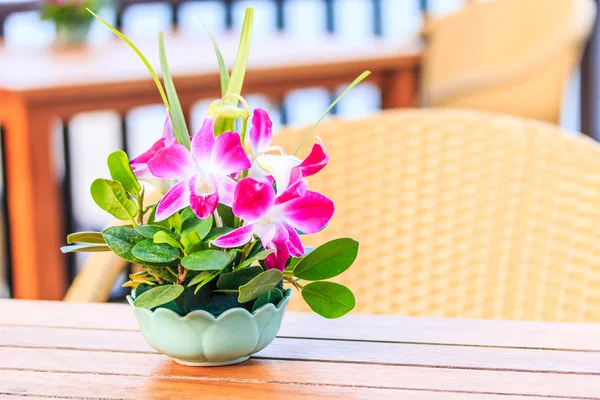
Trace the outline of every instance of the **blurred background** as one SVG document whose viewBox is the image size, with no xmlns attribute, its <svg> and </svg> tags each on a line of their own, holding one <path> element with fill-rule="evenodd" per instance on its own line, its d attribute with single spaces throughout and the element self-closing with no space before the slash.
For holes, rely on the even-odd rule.
<svg viewBox="0 0 600 400">
<path fill-rule="evenodd" d="M 497 37 L 501 35 L 512 36 L 514 41 L 543 41 L 554 36 L 551 28 L 542 28 L 543 35 L 535 30 L 548 15 L 549 25 L 559 30 L 560 15 L 552 14 L 552 7 L 564 7 L 565 1 L 507 0 L 488 0 L 489 3 L 499 3 L 499 7 L 490 13 L 481 12 L 487 19 L 473 21 L 490 41 L 473 45 L 451 32 L 442 40 L 444 17 L 462 14 L 468 7 L 478 7 L 475 1 L 457 0 L 227 0 L 189 1 L 115 0 L 98 11 L 100 15 L 132 38 L 154 40 L 158 31 L 176 30 L 183 36 L 199 42 L 209 43 L 209 39 L 200 22 L 200 16 L 216 39 L 230 31 L 239 32 L 246 7 L 255 7 L 254 42 L 263 45 L 276 35 L 283 34 L 311 44 L 316 50 L 324 39 L 332 36 L 351 45 L 377 48 L 379 40 L 422 48 L 425 62 L 437 63 L 420 75 L 422 89 L 415 99 L 415 105 L 436 105 L 435 97 L 445 90 L 439 82 L 455 63 L 453 59 L 443 60 L 449 53 L 469 64 L 469 57 L 462 54 L 462 49 L 482 53 L 470 65 L 481 64 L 482 58 L 495 60 L 507 72 L 511 67 L 494 54 L 511 54 Z M 162 105 L 136 106 L 125 113 L 103 110 L 78 114 L 66 119 L 56 120 L 52 131 L 53 160 L 63 197 L 67 231 L 100 230 L 111 222 L 111 217 L 96 206 L 89 195 L 89 185 L 96 177 L 108 175 L 105 166 L 106 156 L 117 148 L 125 148 L 132 157 L 141 153 L 160 136 L 165 114 Z M 567 132 L 582 132 L 591 136 L 598 135 L 598 93 L 600 89 L 597 32 L 594 47 L 581 64 L 584 48 L 592 34 L 595 10 L 584 5 L 575 25 L 581 28 L 568 43 L 574 48 L 574 61 L 549 78 L 559 86 L 560 108 L 556 121 Z M 10 63 L 11 56 L 56 48 L 56 30 L 53 21 L 40 19 L 40 2 L 28 0 L 0 0 L 0 63 Z M 302 125 L 314 122 L 345 86 L 334 88 L 312 87 L 289 91 L 284 97 L 275 99 L 246 92 L 250 106 L 268 109 L 274 121 L 275 131 L 285 125 Z M 352 91 L 334 109 L 330 115 L 346 118 L 358 118 L 378 111 L 383 106 L 380 86 L 367 80 Z M 10 237 L 5 215 L 3 225 L 2 296 L 10 296 L 12 287 Z M 84 47 L 100 50 L 116 39 L 112 33 L 98 22 L 93 20 Z M 189 111 L 192 129 L 197 129 L 211 99 L 199 98 Z M 67 259 L 67 279 L 71 281 L 87 256 L 78 254 Z M 449 49 L 441 56 L 427 53 L 428 45 Z M 505 106 L 493 107 L 483 100 L 480 108 L 506 112 Z M 522 19 L 536 14 L 540 15 L 540 22 L 531 21 L 531 29 Z M 213 52 L 189 56 L 209 58 L 216 65 Z M 3 84 L 11 81 L 11 76 L 2 76 L 0 82 L 0 97 Z M 30 73 L 45 69 L 46 65 L 31 65 Z M 440 106 L 461 106 L 461 102 L 446 104 L 440 100 Z M 536 94 L 537 98 L 556 95 L 549 92 Z M 6 212 L 5 187 L 1 187 L 4 207 Z M 524 49 L 517 49 L 518 56 L 527 56 Z M 546 60 L 547 67 L 551 68 L 553 60 Z M 572 0 L 572 5 L 588 3 Z M 490 27 L 490 35 L 485 34 L 486 25 Z M 474 69 L 470 76 L 475 77 L 479 73 Z M 528 102 L 526 97 L 513 100 Z"/>
</svg>

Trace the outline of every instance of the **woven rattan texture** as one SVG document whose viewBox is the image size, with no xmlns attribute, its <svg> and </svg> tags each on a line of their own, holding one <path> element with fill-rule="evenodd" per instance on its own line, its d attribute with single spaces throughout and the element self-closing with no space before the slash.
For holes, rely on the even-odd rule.
<svg viewBox="0 0 600 400">
<path fill-rule="evenodd" d="M 322 233 L 303 237 L 304 245 L 316 245 L 338 237 L 353 237 L 361 243 L 356 264 L 337 279 L 352 288 L 357 296 L 357 313 L 563 321 L 600 321 L 600 147 L 587 138 L 568 136 L 552 125 L 498 115 L 449 110 L 387 111 L 365 119 L 350 121 L 329 120 L 320 126 L 316 132 L 324 141 L 331 159 L 327 168 L 309 179 L 309 188 L 327 195 L 336 203 L 336 212 L 329 226 Z M 307 129 L 290 129 L 279 134 L 274 141 L 292 150 Z M 300 297 L 296 295 L 291 309 L 307 309 Z M 308 143 L 299 155 L 304 156 L 311 147 Z"/>
</svg>

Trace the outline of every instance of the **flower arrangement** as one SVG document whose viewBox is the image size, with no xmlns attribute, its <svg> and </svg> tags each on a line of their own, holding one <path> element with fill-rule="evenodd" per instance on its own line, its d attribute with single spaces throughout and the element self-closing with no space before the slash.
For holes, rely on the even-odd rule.
<svg viewBox="0 0 600 400">
<path fill-rule="evenodd" d="M 44 0 L 41 4 L 40 17 L 44 20 L 50 20 L 54 22 L 56 28 L 57 42 L 67 44 L 83 42 L 86 38 L 91 24 L 94 19 L 93 15 L 88 12 L 88 9 L 98 11 L 103 5 L 103 0 Z"/>
<path fill-rule="evenodd" d="M 359 243 L 349 238 L 336 239 L 313 249 L 303 247 L 301 237 L 324 229 L 334 214 L 334 203 L 325 196 L 309 189 L 308 178 L 325 168 L 329 161 L 324 143 L 316 140 L 307 158 L 300 159 L 296 155 L 318 124 L 310 130 L 293 153 L 272 144 L 272 123 L 266 111 L 259 109 L 251 110 L 241 94 L 250 45 L 253 11 L 247 9 L 237 57 L 230 75 L 212 36 L 220 69 L 222 97 L 212 103 L 199 131 L 190 136 L 168 66 L 163 36 L 159 33 L 159 53 L 164 86 L 146 59 L 127 38 L 96 16 L 136 51 L 152 75 L 167 110 L 167 116 L 162 135 L 146 152 L 130 160 L 125 152 L 117 151 L 109 155 L 108 163 L 111 179 L 96 179 L 91 186 L 91 194 L 97 205 L 125 223 L 99 232 L 82 232 L 70 234 L 63 252 L 108 251 L 142 267 L 142 271 L 131 275 L 125 286 L 133 288 L 132 301 L 135 308 L 153 311 L 167 309 L 183 317 L 198 310 L 206 311 L 216 318 L 234 308 L 241 308 L 252 314 L 271 304 L 276 307 L 292 292 L 284 289 L 284 283 L 296 288 L 313 311 L 326 318 L 340 317 L 352 310 L 355 304 L 354 294 L 344 286 L 327 280 L 345 271 L 355 261 Z M 145 204 L 149 184 L 165 193 L 157 203 Z M 325 113 L 319 122 L 344 94 L 368 75 L 368 70 L 355 80 Z M 247 129 L 250 118 L 253 126 Z"/>
</svg>

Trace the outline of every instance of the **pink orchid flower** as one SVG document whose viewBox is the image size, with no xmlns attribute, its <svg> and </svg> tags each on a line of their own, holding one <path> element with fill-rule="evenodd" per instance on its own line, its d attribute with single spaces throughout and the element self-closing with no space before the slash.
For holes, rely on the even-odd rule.
<svg viewBox="0 0 600 400">
<path fill-rule="evenodd" d="M 179 181 L 165 195 L 158 205 L 156 211 L 156 221 L 163 220 L 180 210 L 189 206 L 199 218 L 204 219 L 214 212 L 218 204 L 232 205 L 236 183 L 229 175 L 248 169 L 251 165 L 242 145 L 238 134 L 234 132 L 225 132 L 215 139 L 214 135 L 212 118 L 206 118 L 198 133 L 191 140 L 191 151 L 181 144 L 173 144 L 159 150 L 147 163 L 150 173 L 157 178 L 173 179 Z"/>
<path fill-rule="evenodd" d="M 265 110 L 256 108 L 254 112 L 252 121 L 253 125 L 249 133 L 249 137 L 253 153 L 252 160 L 252 167 L 250 168 L 248 176 L 262 182 L 272 183 L 273 178 L 276 183 L 277 192 L 283 192 L 290 185 L 302 177 L 307 177 L 315 174 L 323 168 L 327 163 L 329 159 L 322 144 L 315 143 L 310 153 L 304 161 L 295 156 L 287 154 L 281 147 L 275 146 L 271 146 L 272 136 L 272 122 Z M 277 151 L 281 154 L 270 154 L 269 151 Z"/>
<path fill-rule="evenodd" d="M 167 116 L 163 129 L 162 137 L 153 144 L 150 149 L 130 161 L 131 168 L 138 179 L 147 180 L 155 179 L 153 175 L 150 172 L 147 164 L 149 160 L 153 158 L 156 153 L 161 149 L 176 143 L 176 141 L 169 121 L 169 117 Z"/>
<path fill-rule="evenodd" d="M 233 213 L 245 221 L 245 225 L 218 238 L 212 242 L 216 246 L 224 248 L 232 248 L 241 246 L 249 242 L 255 234 L 261 241 L 265 249 L 276 250 L 265 259 L 265 263 L 268 269 L 275 268 L 283 271 L 290 255 L 297 257 L 304 255 L 304 249 L 296 229 L 308 234 L 318 232 L 328 223 L 334 213 L 334 204 L 330 199 L 318 193 L 307 190 L 307 182 L 303 179 L 299 179 L 284 191 L 276 195 L 271 185 L 249 177 L 239 181 L 235 190 L 233 205 Z"/>
</svg>

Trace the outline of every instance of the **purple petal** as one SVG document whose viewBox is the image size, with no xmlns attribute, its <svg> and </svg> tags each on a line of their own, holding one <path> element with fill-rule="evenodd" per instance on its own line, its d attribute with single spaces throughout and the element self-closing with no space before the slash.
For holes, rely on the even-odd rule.
<svg viewBox="0 0 600 400">
<path fill-rule="evenodd" d="M 250 224 L 234 230 L 212 241 L 213 244 L 219 247 L 224 248 L 231 248 L 238 247 L 244 245 L 250 241 L 252 237 L 253 227 L 254 225 Z"/>
<path fill-rule="evenodd" d="M 214 168 L 220 176 L 228 175 L 245 170 L 250 168 L 251 164 L 240 141 L 240 137 L 237 133 L 231 132 L 226 132 L 217 137 L 211 156 L 211 161 Z"/>
<path fill-rule="evenodd" d="M 227 176 L 220 179 L 218 186 L 219 202 L 227 206 L 232 207 L 234 199 L 236 186 L 237 185 L 236 181 L 231 178 Z"/>
<path fill-rule="evenodd" d="M 307 190 L 303 196 L 284 203 L 280 206 L 284 214 L 284 220 L 296 229 L 308 234 L 317 232 L 323 228 L 329 221 L 333 215 L 334 209 L 334 205 L 332 201 L 326 197 L 318 193 Z"/>
<path fill-rule="evenodd" d="M 326 166 L 329 160 L 329 156 L 325 153 L 325 149 L 322 145 L 318 143 L 314 143 L 310 153 L 302 162 L 299 166 L 302 176 L 307 177 L 315 174 Z"/>
<path fill-rule="evenodd" d="M 238 182 L 236 186 L 233 207 L 233 214 L 239 217 L 246 221 L 253 221 L 257 220 L 266 214 L 273 205 L 275 198 L 275 194 L 273 188 L 267 184 L 258 181 L 252 178 L 244 178 Z"/>
<path fill-rule="evenodd" d="M 167 115 L 163 129 L 162 139 L 163 139 L 165 146 L 169 146 L 176 143 L 176 139 L 173 132 L 170 122 L 169 116 Z"/>
<path fill-rule="evenodd" d="M 152 175 L 158 178 L 162 178 L 183 180 L 190 176 L 196 168 L 193 158 L 185 146 L 179 144 L 175 144 L 158 151 L 152 159 L 148 161 L 148 166 Z"/>
<path fill-rule="evenodd" d="M 190 192 L 189 199 L 190 206 L 193 212 L 201 219 L 205 219 L 215 211 L 219 202 L 219 196 L 217 190 L 217 180 L 212 176 L 207 179 L 201 179 L 199 175 L 194 175 L 189 181 L 189 185 L 188 187 Z"/>
<path fill-rule="evenodd" d="M 298 179 L 295 183 L 291 185 L 282 193 L 277 196 L 275 203 L 277 205 L 287 202 L 299 197 L 303 196 L 307 190 L 308 182 L 304 179 Z"/>
<path fill-rule="evenodd" d="M 171 188 L 160 201 L 157 207 L 155 220 L 160 221 L 166 219 L 176 212 L 188 206 L 189 204 L 189 193 L 187 189 L 187 182 L 181 181 Z"/>
<path fill-rule="evenodd" d="M 265 248 L 271 250 L 275 250 L 275 252 L 266 257 L 264 261 L 267 269 L 277 269 L 283 272 L 290 254 L 287 243 L 289 238 L 287 230 L 283 226 L 279 225 L 272 242 L 268 244 Z"/>
<path fill-rule="evenodd" d="M 215 144 L 215 140 L 213 126 L 213 119 L 207 116 L 204 120 L 200 129 L 192 139 L 191 146 L 191 153 L 198 163 L 208 163 L 210 160 L 211 154 Z"/>
<path fill-rule="evenodd" d="M 252 122 L 253 126 L 249 132 L 249 136 L 253 152 L 253 154 L 257 154 L 263 151 L 271 144 L 272 136 L 272 123 L 266 111 L 258 108 L 254 110 Z"/>
<path fill-rule="evenodd" d="M 136 168 L 139 170 L 146 166 L 147 162 L 161 149 L 165 147 L 164 140 L 161 138 L 152 145 L 150 149 L 141 154 L 137 157 L 130 161 L 131 166 L 135 174 Z"/>
<path fill-rule="evenodd" d="M 288 233 L 289 239 L 287 243 L 290 254 L 295 257 L 300 257 L 304 255 L 304 249 L 298 234 L 294 228 L 287 224 L 282 224 Z"/>
</svg>

